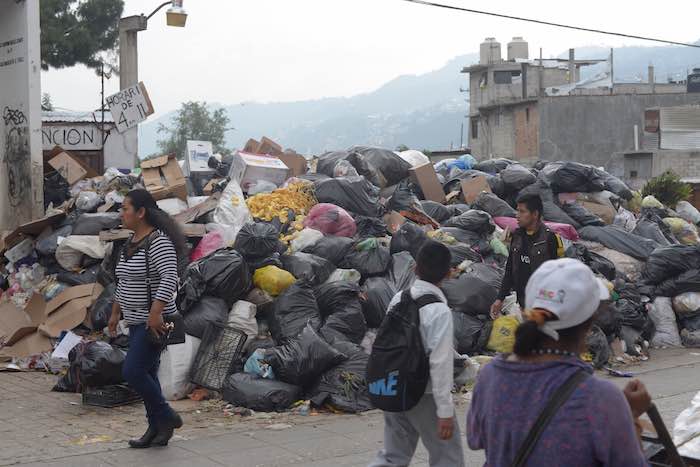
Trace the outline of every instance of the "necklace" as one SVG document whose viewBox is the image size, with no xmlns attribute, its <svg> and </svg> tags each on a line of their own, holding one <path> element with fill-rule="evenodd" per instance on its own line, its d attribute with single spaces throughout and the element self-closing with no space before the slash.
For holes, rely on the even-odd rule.
<svg viewBox="0 0 700 467">
<path fill-rule="evenodd" d="M 557 349 L 553 349 L 547 348 L 549 349 L 537 349 L 530 352 L 534 355 L 556 355 L 568 357 L 579 358 L 578 354 L 574 352 Z"/>
</svg>

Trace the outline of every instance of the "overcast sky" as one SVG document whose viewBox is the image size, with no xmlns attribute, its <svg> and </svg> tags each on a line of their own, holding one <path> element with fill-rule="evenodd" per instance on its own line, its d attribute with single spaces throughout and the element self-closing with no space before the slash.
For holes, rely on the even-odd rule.
<svg viewBox="0 0 700 467">
<path fill-rule="evenodd" d="M 148 89 L 157 114 L 168 112 L 187 99 L 229 104 L 250 101 L 291 101 L 336 96 L 348 96 L 373 90 L 398 75 L 424 73 L 438 68 L 454 56 L 478 51 L 479 44 L 486 36 L 495 36 L 504 45 L 514 36 L 522 36 L 529 41 L 531 58 L 543 47 L 545 57 L 556 55 L 572 46 L 601 45 L 656 45 L 648 42 L 567 30 L 429 7 L 396 0 L 184 0 L 184 8 L 189 14 L 186 28 L 166 27 L 164 8 L 149 21 L 149 30 L 139 33 L 139 76 Z M 601 29 L 606 29 L 691 43 L 699 38 L 697 0 L 673 1 L 673 8 L 664 9 L 662 2 L 648 9 L 638 1 L 589 0 L 578 4 L 558 1 L 521 1 L 477 2 L 465 0 L 439 0 L 444 3 Z M 100 79 L 93 72 L 79 66 L 70 69 L 52 70 L 42 73 L 42 92 L 50 92 L 55 106 L 72 110 L 86 110 L 99 108 Z M 126 0 L 124 15 L 147 14 L 161 2 L 148 0 Z M 107 94 L 118 91 L 118 76 L 107 82 Z"/>
</svg>

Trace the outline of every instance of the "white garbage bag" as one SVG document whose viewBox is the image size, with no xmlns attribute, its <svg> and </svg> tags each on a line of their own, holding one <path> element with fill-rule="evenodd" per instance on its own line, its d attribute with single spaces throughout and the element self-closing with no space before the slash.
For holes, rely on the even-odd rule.
<svg viewBox="0 0 700 467">
<path fill-rule="evenodd" d="M 239 300 L 233 306 L 229 313 L 227 325 L 228 325 L 245 333 L 248 337 L 245 346 L 247 347 L 255 338 L 258 334 L 258 326 L 256 318 L 257 309 L 256 305 L 247 301 Z"/>
<path fill-rule="evenodd" d="M 399 156 L 413 167 L 418 167 L 430 163 L 429 158 L 423 153 L 419 151 L 415 150 L 407 150 L 398 153 Z"/>
<path fill-rule="evenodd" d="M 168 199 L 163 199 L 156 202 L 159 208 L 167 213 L 171 216 L 175 216 L 188 209 L 188 203 L 178 198 L 166 198 Z"/>
<path fill-rule="evenodd" d="M 682 346 L 675 315 L 672 306 L 672 302 L 670 298 L 666 297 L 657 297 L 648 307 L 648 313 L 655 325 L 656 331 L 650 345 L 654 347 L 678 347 Z"/>
<path fill-rule="evenodd" d="M 690 313 L 700 310 L 700 293 L 696 292 L 687 292 L 677 296 L 673 300 L 673 307 L 675 312 L 679 315 Z"/>
<path fill-rule="evenodd" d="M 104 258 L 106 253 L 106 247 L 104 242 L 100 241 L 99 236 L 75 235 L 71 235 L 59 242 L 55 255 L 56 259 L 60 266 L 69 271 L 73 271 L 81 265 L 83 255 L 87 255 L 93 258 L 98 259 Z"/>
<path fill-rule="evenodd" d="M 164 398 L 170 401 L 184 399 L 194 389 L 194 385 L 190 381 L 190 370 L 193 364 L 201 342 L 201 339 L 186 334 L 184 343 L 167 346 L 161 355 L 158 376 Z"/>
<path fill-rule="evenodd" d="M 695 225 L 700 224 L 700 213 L 693 205 L 686 201 L 681 201 L 677 203 L 675 210 L 680 217 L 689 222 Z"/>
<path fill-rule="evenodd" d="M 694 459 L 700 459 L 700 392 L 698 392 L 691 401 L 691 406 L 682 411 L 675 420 L 673 430 L 673 443 L 677 446 L 679 454 L 682 456 Z"/>
<path fill-rule="evenodd" d="M 231 231 L 231 236 L 235 237 L 243 226 L 247 223 L 253 220 L 247 205 L 241 188 L 238 182 L 232 179 L 227 185 L 219 201 L 219 203 L 213 214 L 214 222 L 228 226 Z"/>
</svg>

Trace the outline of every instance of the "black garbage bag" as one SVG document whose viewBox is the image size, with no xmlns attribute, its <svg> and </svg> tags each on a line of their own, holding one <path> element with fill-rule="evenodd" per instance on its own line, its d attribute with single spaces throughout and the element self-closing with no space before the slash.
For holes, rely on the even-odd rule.
<svg viewBox="0 0 700 467">
<path fill-rule="evenodd" d="M 618 178 L 614 176 L 603 170 L 595 169 L 596 175 L 602 179 L 604 184 L 604 189 L 613 193 L 619 197 L 627 201 L 631 200 L 633 198 L 633 194 L 627 185 Z"/>
<path fill-rule="evenodd" d="M 586 339 L 588 351 L 593 355 L 593 365 L 596 369 L 600 369 L 606 365 L 613 354 L 605 334 L 598 326 L 593 325 L 589 334 Z"/>
<path fill-rule="evenodd" d="M 400 183 L 387 202 L 387 210 L 396 212 L 407 211 L 417 213 L 427 217 L 428 215 L 423 209 L 421 202 L 411 189 L 408 179 Z"/>
<path fill-rule="evenodd" d="M 460 354 L 465 354 L 472 355 L 477 354 L 485 350 L 492 330 L 493 322 L 486 319 L 483 320 L 463 313 L 453 311 L 452 314 L 455 346 L 455 350 Z"/>
<path fill-rule="evenodd" d="M 448 207 L 440 203 L 433 201 L 429 200 L 421 201 L 421 205 L 426 214 L 433 219 L 439 223 L 441 223 L 454 216 L 453 215 Z"/>
<path fill-rule="evenodd" d="M 94 283 L 98 281 L 98 276 L 101 269 L 100 264 L 95 264 L 79 272 L 73 272 L 65 270 L 61 268 L 58 273 L 56 279 L 60 282 L 65 284 L 68 286 L 75 286 Z"/>
<path fill-rule="evenodd" d="M 393 151 L 376 147 L 358 146 L 352 146 L 348 151 L 350 154 L 347 160 L 355 167 L 359 174 L 364 176 L 375 185 L 383 188 L 397 184 L 408 177 L 411 165 L 400 157 Z"/>
<path fill-rule="evenodd" d="M 66 180 L 57 172 L 53 172 L 44 177 L 44 210 L 52 203 L 55 208 L 71 198 L 70 191 L 70 186 Z"/>
<path fill-rule="evenodd" d="M 276 252 L 269 256 L 253 260 L 248 260 L 249 270 L 255 271 L 266 266 L 275 266 L 283 270 L 282 256 L 280 253 Z"/>
<path fill-rule="evenodd" d="M 347 309 L 360 307 L 360 294 L 361 290 L 360 286 L 354 283 L 346 281 L 336 281 L 322 284 L 314 288 L 314 293 L 317 302 L 320 315 L 324 319 L 333 314 Z"/>
<path fill-rule="evenodd" d="M 285 382 L 263 378 L 257 375 L 242 373 L 234 373 L 227 378 L 223 386 L 223 399 L 229 403 L 239 407 L 245 407 L 255 411 L 268 412 L 281 412 L 287 409 L 302 396 L 302 388 Z"/>
<path fill-rule="evenodd" d="M 379 189 L 368 181 L 363 177 L 349 177 L 345 178 L 341 178 L 321 180 L 315 182 L 315 193 L 317 200 L 321 203 L 328 203 L 335 204 L 353 213 L 373 217 L 379 217 L 384 213 L 384 209 L 379 202 Z"/>
<path fill-rule="evenodd" d="M 372 217 L 357 215 L 354 216 L 356 227 L 356 232 L 355 237 L 359 239 L 363 239 L 375 237 L 382 237 L 386 236 L 388 232 L 386 223 L 384 221 L 381 217 Z"/>
<path fill-rule="evenodd" d="M 602 226 L 606 225 L 602 219 L 589 211 L 583 206 L 577 203 L 565 203 L 560 207 L 565 213 L 582 226 Z"/>
<path fill-rule="evenodd" d="M 187 268 L 177 296 L 178 309 L 185 314 L 203 295 L 221 298 L 225 300 L 229 308 L 239 299 L 247 294 L 252 284 L 251 274 L 247 264 L 240 253 L 232 249 L 223 249 L 215 252 L 190 264 Z"/>
<path fill-rule="evenodd" d="M 364 285 L 365 292 L 364 293 L 365 298 L 361 301 L 363 314 L 364 314 L 366 323 L 369 328 L 378 328 L 385 317 L 388 306 L 395 295 L 398 291 L 392 281 L 383 277 L 374 277 L 367 280 Z"/>
<path fill-rule="evenodd" d="M 554 193 L 593 192 L 599 192 L 605 190 L 605 182 L 598 172 L 594 167 L 576 162 L 566 161 L 557 161 L 549 164 L 540 171 L 539 178 L 543 180 L 550 186 Z"/>
<path fill-rule="evenodd" d="M 555 196 L 550 187 L 542 180 L 538 180 L 537 182 L 527 187 L 520 191 L 519 196 L 526 194 L 534 194 L 539 195 L 543 203 L 543 216 L 546 221 L 562 223 L 571 225 L 575 228 L 578 229 L 582 226 L 567 214 L 555 201 Z"/>
<path fill-rule="evenodd" d="M 483 211 L 473 209 L 450 219 L 444 223 L 444 227 L 454 227 L 473 232 L 481 236 L 487 236 L 493 233 L 495 229 L 495 225 L 492 220 L 490 215 Z"/>
<path fill-rule="evenodd" d="M 310 387 L 320 375 L 332 367 L 347 359 L 347 356 L 339 352 L 320 337 L 311 324 L 305 326 L 298 336 L 289 340 L 286 344 L 275 347 L 266 351 L 264 355 L 265 360 L 271 365 L 277 378 L 281 381 L 304 387 Z"/>
<path fill-rule="evenodd" d="M 686 292 L 700 292 L 700 270 L 696 269 L 692 269 L 672 278 L 658 284 L 655 291 L 655 296 L 670 297 L 674 297 Z"/>
<path fill-rule="evenodd" d="M 602 256 L 589 250 L 581 244 L 577 243 L 573 243 L 566 251 L 566 256 L 570 258 L 578 259 L 590 267 L 595 272 L 603 276 L 607 279 L 613 281 L 616 276 L 616 269 L 614 263 Z"/>
<path fill-rule="evenodd" d="M 186 333 L 193 336 L 201 339 L 210 323 L 226 323 L 230 309 L 225 300 L 215 297 L 204 296 L 184 314 L 183 319 Z"/>
<path fill-rule="evenodd" d="M 338 410 L 349 413 L 358 413 L 374 409 L 369 399 L 366 377 L 366 371 L 369 355 L 364 352 L 362 348 L 357 345 L 346 342 L 340 342 L 333 345 L 336 349 L 348 357 L 345 361 L 325 372 L 314 384 L 309 393 L 312 404 L 317 407 L 321 407 L 327 404 Z"/>
<path fill-rule="evenodd" d="M 608 248 L 621 252 L 641 261 L 645 261 L 659 245 L 653 241 L 627 232 L 623 229 L 617 226 L 612 225 L 602 226 L 603 227 L 591 226 L 584 227 L 578 230 L 580 237 L 585 240 L 594 241 L 602 244 Z"/>
<path fill-rule="evenodd" d="M 255 223 L 248 223 L 243 226 L 237 235 L 233 248 L 241 254 L 248 261 L 255 261 L 260 259 L 269 257 L 274 253 L 280 251 L 279 231 L 272 225 L 268 223 L 257 222 Z"/>
<path fill-rule="evenodd" d="M 446 206 L 449 211 L 450 215 L 449 215 L 448 219 L 445 219 L 446 222 L 449 218 L 456 217 L 472 209 L 469 205 L 465 204 L 461 204 L 457 203 L 459 204 L 453 204 Z"/>
<path fill-rule="evenodd" d="M 388 270 L 391 265 L 392 259 L 391 253 L 389 247 L 379 246 L 375 248 L 363 251 L 351 250 L 345 260 L 342 267 L 346 269 L 354 269 L 360 272 L 363 279 L 370 277 L 382 275 Z"/>
<path fill-rule="evenodd" d="M 599 327 L 603 331 L 605 335 L 612 338 L 620 335 L 622 323 L 614 305 L 605 303 L 600 306 L 594 317 L 593 324 Z"/>
<path fill-rule="evenodd" d="M 473 169 L 476 170 L 495 175 L 498 174 L 504 170 L 509 166 L 517 162 L 504 158 L 498 158 L 496 159 L 492 159 L 486 160 L 479 162 L 473 166 Z"/>
<path fill-rule="evenodd" d="M 517 212 L 508 203 L 492 193 L 482 192 L 479 195 L 472 205 L 473 209 L 484 211 L 494 217 L 507 217 L 516 218 Z"/>
<path fill-rule="evenodd" d="M 321 257 L 306 253 L 298 252 L 291 255 L 282 256 L 282 260 L 283 268 L 292 274 L 296 279 L 306 279 L 313 285 L 321 284 L 327 281 L 336 268 L 332 263 Z"/>
<path fill-rule="evenodd" d="M 503 276 L 504 276 L 504 270 L 485 263 L 472 263 L 464 269 L 464 274 L 474 277 L 488 284 L 496 289 L 500 290 Z"/>
<path fill-rule="evenodd" d="M 426 232 L 417 225 L 411 222 L 407 222 L 400 227 L 400 228 L 392 237 L 390 245 L 390 250 L 392 254 L 407 250 L 415 258 L 423 243 L 428 240 Z"/>
<path fill-rule="evenodd" d="M 39 239 L 36 242 L 35 248 L 38 254 L 42 256 L 54 256 L 58 245 L 58 237 L 63 237 L 65 238 L 71 235 L 73 228 L 70 224 L 59 228 L 55 230 L 49 235 Z"/>
<path fill-rule="evenodd" d="M 467 245 L 478 254 L 484 257 L 491 255 L 492 249 L 487 238 L 478 233 L 457 227 L 440 227 L 440 232 L 447 234 L 454 238 L 458 242 Z"/>
<path fill-rule="evenodd" d="M 116 284 L 112 283 L 105 287 L 93 305 L 89 308 L 88 313 L 90 320 L 91 330 L 100 331 L 107 327 L 111 314 L 112 308 L 114 301 L 114 294 L 116 290 Z"/>
<path fill-rule="evenodd" d="M 661 218 L 651 212 L 647 212 L 638 220 L 635 228 L 632 233 L 639 236 L 655 241 L 658 245 L 663 247 L 678 243 L 674 236 L 672 234 L 669 227 L 665 224 Z"/>
<path fill-rule="evenodd" d="M 505 189 L 510 192 L 517 192 L 530 185 L 536 182 L 537 178 L 531 171 L 522 165 L 518 164 L 511 164 L 499 173 L 499 175 L 505 186 Z"/>
<path fill-rule="evenodd" d="M 126 354 L 121 350 L 103 341 L 88 341 L 80 343 L 69 352 L 69 368 L 66 375 L 61 378 L 51 390 L 57 392 L 80 392 L 87 387 L 99 387 L 123 383 L 122 367 Z"/>
<path fill-rule="evenodd" d="M 354 243 L 353 239 L 345 237 L 325 236 L 316 242 L 314 245 L 303 250 L 303 252 L 308 253 L 327 260 L 336 266 L 340 265 L 352 248 Z"/>
<path fill-rule="evenodd" d="M 700 331 L 700 310 L 684 314 L 678 317 L 679 327 L 682 329 L 686 329 L 690 332 Z"/>
<path fill-rule="evenodd" d="M 641 332 L 645 328 L 647 319 L 647 314 L 642 303 L 626 299 L 620 299 L 613 304 L 618 318 L 619 318 L 621 324 L 635 329 Z"/>
<path fill-rule="evenodd" d="M 339 162 L 347 160 L 350 155 L 350 151 L 331 151 L 323 154 L 318 157 L 317 166 L 316 170 L 318 175 L 323 175 L 327 177 L 335 177 L 339 174 L 336 170 L 336 166 Z"/>
<path fill-rule="evenodd" d="M 683 273 L 691 270 L 700 268 L 700 250 L 697 246 L 675 245 L 655 249 L 648 258 L 642 272 L 641 276 L 644 283 L 655 285 L 674 278 Z"/>
<path fill-rule="evenodd" d="M 451 255 L 451 266 L 456 267 L 466 260 L 477 262 L 481 262 L 482 260 L 481 256 L 476 252 L 472 248 L 465 244 L 458 243 L 454 245 L 446 245 L 450 251 Z"/>
<path fill-rule="evenodd" d="M 463 274 L 459 278 L 446 280 L 440 286 L 448 301 L 448 305 L 455 311 L 475 316 L 489 314 L 491 306 L 496 299 L 498 293 L 498 289 L 480 279 L 467 274 Z"/>
<path fill-rule="evenodd" d="M 113 229 L 119 227 L 121 224 L 121 214 L 117 212 L 118 213 L 86 213 L 79 216 L 73 226 L 72 235 L 98 235 L 101 231 Z"/>
<path fill-rule="evenodd" d="M 334 345 L 338 342 L 350 342 L 358 345 L 362 342 L 367 331 L 367 326 L 360 301 L 359 300 L 351 306 L 342 310 L 337 311 L 328 316 L 319 330 L 319 334 L 328 342 Z"/>
<path fill-rule="evenodd" d="M 281 344 L 292 338 L 296 337 L 305 327 L 309 321 L 316 330 L 320 325 L 321 318 L 316 300 L 311 284 L 302 280 L 295 283 L 286 289 L 277 299 L 274 304 L 274 310 L 268 321 L 269 321 L 270 332 L 274 340 L 279 344 Z"/>
</svg>

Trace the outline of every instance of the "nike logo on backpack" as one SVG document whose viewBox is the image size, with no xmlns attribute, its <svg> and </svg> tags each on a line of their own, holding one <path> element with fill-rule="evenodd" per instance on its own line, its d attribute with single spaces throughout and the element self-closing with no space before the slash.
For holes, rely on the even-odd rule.
<svg viewBox="0 0 700 467">
<path fill-rule="evenodd" d="M 368 384 L 368 388 L 370 393 L 375 395 L 390 396 L 397 396 L 396 385 L 397 383 L 398 371 L 393 371 L 389 373 L 388 378 L 383 378 L 375 381 Z"/>
</svg>

